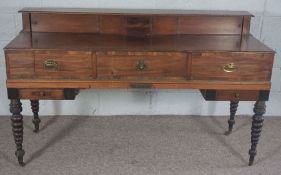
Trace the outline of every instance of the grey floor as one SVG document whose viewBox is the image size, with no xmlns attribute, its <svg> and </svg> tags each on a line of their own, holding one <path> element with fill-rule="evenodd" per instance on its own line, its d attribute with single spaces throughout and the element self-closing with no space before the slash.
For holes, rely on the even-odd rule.
<svg viewBox="0 0 281 175">
<path fill-rule="evenodd" d="M 227 127 L 227 117 L 170 116 L 117 116 L 105 117 L 61 116 L 59 117 L 42 117 L 41 131 L 37 134 L 32 132 L 33 126 L 30 117 L 25 117 L 24 146 L 26 153 L 24 159 L 27 164 L 23 168 L 18 166 L 14 155 L 15 147 L 12 136 L 9 117 L 0 117 L 0 175 L 89 175 L 93 174 L 102 175 L 160 175 L 212 174 L 216 175 L 239 174 L 259 174 L 263 175 L 268 174 L 277 175 L 281 174 L 281 118 L 267 117 L 258 148 L 258 153 L 254 166 L 248 168 L 248 152 L 250 145 L 250 133 L 251 117 L 237 117 L 234 132 L 229 136 L 222 135 Z"/>
</svg>

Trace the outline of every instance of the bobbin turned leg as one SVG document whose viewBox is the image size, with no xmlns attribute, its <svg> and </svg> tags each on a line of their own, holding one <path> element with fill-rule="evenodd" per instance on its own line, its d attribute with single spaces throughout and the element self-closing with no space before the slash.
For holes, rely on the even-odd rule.
<svg viewBox="0 0 281 175">
<path fill-rule="evenodd" d="M 17 151 L 16 149 L 15 155 L 17 156 L 19 164 L 22 166 L 24 166 L 23 157 L 25 153 L 23 149 L 22 142 L 23 144 L 23 116 L 21 115 L 22 109 L 22 105 L 19 99 L 11 99 L 10 107 L 10 111 L 12 114 L 11 120 L 12 122 L 12 129 L 15 142 Z"/>
<path fill-rule="evenodd" d="M 260 135 L 261 135 L 262 128 L 264 119 L 263 118 L 263 114 L 265 113 L 266 109 L 265 102 L 263 101 L 257 101 L 255 104 L 254 110 L 254 114 L 252 120 L 251 137 L 251 148 L 249 151 L 250 158 L 249 159 L 249 166 L 253 165 L 254 159 L 257 153 L 257 151 L 256 150 Z"/>
<path fill-rule="evenodd" d="M 31 107 L 34 117 L 32 121 L 34 125 L 35 129 L 34 127 L 34 131 L 36 134 L 39 130 L 39 125 L 41 121 L 38 114 L 39 110 L 39 100 L 30 100 L 31 104 Z"/>
<path fill-rule="evenodd" d="M 226 131 L 225 135 L 227 135 L 231 134 L 232 130 L 233 130 L 233 126 L 235 123 L 235 116 L 237 109 L 239 101 L 231 101 L 230 104 L 230 119 L 228 121 L 229 126 L 228 131 Z"/>
</svg>

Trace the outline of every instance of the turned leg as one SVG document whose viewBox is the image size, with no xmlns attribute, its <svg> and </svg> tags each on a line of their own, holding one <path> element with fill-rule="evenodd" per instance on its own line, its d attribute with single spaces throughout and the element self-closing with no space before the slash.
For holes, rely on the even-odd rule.
<svg viewBox="0 0 281 175">
<path fill-rule="evenodd" d="M 34 125 L 35 129 L 34 127 L 34 132 L 38 132 L 39 130 L 39 125 L 41 121 L 38 114 L 39 110 L 39 100 L 30 100 L 31 104 L 31 107 L 34 117 L 32 121 Z"/>
<path fill-rule="evenodd" d="M 12 114 L 11 120 L 12 124 L 12 129 L 15 142 L 17 151 L 16 149 L 15 155 L 17 156 L 19 164 L 22 166 L 24 166 L 23 157 L 25 153 L 23 149 L 22 142 L 23 144 L 23 116 L 21 115 L 22 109 L 22 105 L 19 99 L 12 99 L 10 105 L 10 111 Z"/>
<path fill-rule="evenodd" d="M 257 151 L 256 150 L 260 135 L 261 135 L 262 128 L 264 119 L 263 118 L 263 114 L 265 113 L 266 109 L 265 102 L 263 101 L 257 101 L 255 104 L 254 110 L 254 114 L 252 120 L 251 137 L 251 148 L 249 151 L 250 158 L 249 159 L 249 166 L 253 165 L 254 159 L 257 153 Z"/>
<path fill-rule="evenodd" d="M 238 106 L 239 101 L 231 101 L 230 104 L 230 119 L 228 121 L 229 126 L 228 131 L 224 134 L 227 135 L 231 134 L 232 130 L 233 130 L 233 126 L 235 123 L 235 116 Z"/>
</svg>

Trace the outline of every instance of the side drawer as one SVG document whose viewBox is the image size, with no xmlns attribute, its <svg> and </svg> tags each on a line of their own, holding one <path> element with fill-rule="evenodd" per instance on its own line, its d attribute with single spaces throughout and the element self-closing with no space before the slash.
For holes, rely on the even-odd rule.
<svg viewBox="0 0 281 175">
<path fill-rule="evenodd" d="M 258 100 L 259 98 L 259 91 L 250 91 L 252 90 L 246 91 L 242 91 L 222 90 L 218 90 L 216 94 L 216 100 L 221 100 L 238 101 L 247 101 Z"/>
<path fill-rule="evenodd" d="M 235 52 L 231 53 L 192 53 L 192 62 L 191 79 L 196 80 L 216 80 L 239 81 L 270 81 L 273 62 L 273 54 L 269 53 L 246 53 Z"/>
<path fill-rule="evenodd" d="M 60 100 L 65 99 L 64 92 L 64 90 L 62 89 L 20 89 L 19 92 L 19 97 L 22 99 L 29 99 L 34 100 L 41 99 L 45 99 Z"/>
<path fill-rule="evenodd" d="M 92 58 L 92 54 L 91 52 L 69 51 L 36 51 L 35 54 L 35 73 L 36 77 L 41 78 L 60 78 L 65 79 L 72 78 L 87 79 L 94 78 L 96 77 L 95 72 L 95 66 L 93 66 L 95 62 Z"/>
<path fill-rule="evenodd" d="M 7 91 L 9 100 L 10 99 L 23 99 L 38 100 L 42 99 L 49 100 L 74 100 L 76 96 L 79 92 L 79 89 L 68 88 L 56 89 L 37 89 L 33 88 L 23 89 L 12 88 L 8 88 Z"/>
<path fill-rule="evenodd" d="M 187 54 L 183 53 L 179 53 L 153 52 L 149 53 L 145 52 L 128 52 L 126 53 L 97 53 L 97 77 L 103 79 L 157 79 L 170 79 L 168 80 L 177 79 L 187 79 L 189 76 L 189 59 Z"/>
<path fill-rule="evenodd" d="M 257 90 L 201 90 L 201 94 L 202 94 L 205 100 L 210 101 L 216 100 L 217 101 L 256 101 L 258 100 L 267 101 L 269 97 L 269 91 Z"/>
<path fill-rule="evenodd" d="M 30 78 L 34 76 L 34 55 L 32 51 L 10 51 L 5 53 L 6 61 L 7 78 Z"/>
</svg>

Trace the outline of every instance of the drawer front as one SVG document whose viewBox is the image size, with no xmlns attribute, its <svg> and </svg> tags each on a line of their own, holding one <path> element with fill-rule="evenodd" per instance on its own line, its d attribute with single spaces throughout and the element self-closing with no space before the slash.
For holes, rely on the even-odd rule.
<svg viewBox="0 0 281 175">
<path fill-rule="evenodd" d="M 33 52 L 29 51 L 15 51 L 7 53 L 6 54 L 6 66 L 7 74 L 8 78 L 32 78 L 34 75 L 34 56 Z"/>
<path fill-rule="evenodd" d="M 186 54 L 178 53 L 162 53 L 158 52 L 148 53 L 131 53 L 106 53 L 108 54 L 98 53 L 97 56 L 97 74 L 98 78 L 105 79 L 167 79 L 186 79 L 190 73 L 188 73 L 189 67 L 189 59 Z"/>
<path fill-rule="evenodd" d="M 221 100 L 238 101 L 251 101 L 258 100 L 259 98 L 259 91 L 239 91 L 223 90 L 218 90 L 216 94 L 216 100 Z"/>
<path fill-rule="evenodd" d="M 72 78 L 87 79 L 91 78 L 95 78 L 95 72 L 93 68 L 94 61 L 92 59 L 92 53 L 90 52 L 85 52 L 69 51 L 65 52 L 51 51 L 37 51 L 39 52 L 35 52 L 35 73 L 37 77 L 42 78 L 66 78 L 64 79 Z"/>
<path fill-rule="evenodd" d="M 210 101 L 215 101 L 213 100 L 220 101 L 258 101 L 256 100 L 266 101 L 269 99 L 269 95 L 270 91 L 258 90 L 201 90 L 201 94 L 202 94 L 205 100 Z"/>
<path fill-rule="evenodd" d="M 19 90 L 19 97 L 22 99 L 30 99 L 32 100 L 45 99 L 60 100 L 65 99 L 64 92 L 64 90 L 62 89 L 23 89 Z"/>
<path fill-rule="evenodd" d="M 183 34 L 241 34 L 243 18 L 242 16 L 190 16 L 181 16 L 183 17 L 179 17 L 178 28 L 178 33 Z"/>
<path fill-rule="evenodd" d="M 219 80 L 240 81 L 270 81 L 273 61 L 273 55 L 269 53 L 192 53 L 192 63 L 191 78 L 194 80 Z"/>
</svg>

